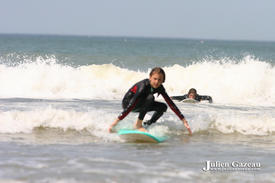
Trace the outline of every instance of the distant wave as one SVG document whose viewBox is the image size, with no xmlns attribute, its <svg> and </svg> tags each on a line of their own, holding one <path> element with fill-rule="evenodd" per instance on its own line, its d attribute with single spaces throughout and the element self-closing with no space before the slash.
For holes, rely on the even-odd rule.
<svg viewBox="0 0 275 183">
<path fill-rule="evenodd" d="M 121 99 L 126 91 L 136 82 L 147 77 L 151 68 L 146 72 L 129 70 L 125 68 L 121 68 L 112 64 L 93 65 L 74 67 L 67 65 L 58 63 L 54 57 L 48 58 L 37 57 L 35 61 L 22 63 L 12 66 L 4 64 L 0 64 L 0 81 L 1 85 L 0 96 L 2 98 L 22 97 L 31 98 L 57 98 L 61 99 L 66 98 L 109 99 Z M 275 105 L 275 69 L 270 63 L 247 56 L 240 63 L 233 60 L 203 60 L 185 67 L 180 65 L 165 66 L 164 69 L 167 75 L 167 79 L 164 85 L 167 91 L 171 95 L 181 95 L 187 92 L 189 88 L 193 87 L 197 89 L 199 94 L 211 95 L 216 103 L 254 105 Z"/>
</svg>

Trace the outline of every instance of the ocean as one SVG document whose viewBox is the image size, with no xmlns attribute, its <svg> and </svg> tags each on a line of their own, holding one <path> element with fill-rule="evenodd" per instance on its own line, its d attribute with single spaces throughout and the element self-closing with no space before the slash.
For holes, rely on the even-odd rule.
<svg viewBox="0 0 275 183">
<path fill-rule="evenodd" d="M 125 183 L 135 183 L 230 182 L 275 182 L 275 111 L 275 42 L 184 39 L 122 37 L 110 37 L 0 34 L 0 183 Z M 166 80 L 164 86 L 169 95 L 184 95 L 191 88 L 196 88 L 200 95 L 210 95 L 213 99 L 213 103 L 204 102 L 193 104 L 175 102 L 186 118 L 193 132 L 191 137 L 171 108 L 154 124 L 148 129 L 152 134 L 169 137 L 166 141 L 158 144 L 125 142 L 115 133 L 108 133 L 108 127 L 122 110 L 121 101 L 126 91 L 135 83 L 148 77 L 150 70 L 158 65 L 166 71 Z M 116 128 L 123 129 L 132 127 L 137 118 L 137 113 L 130 113 Z M 156 96 L 156 100 L 164 102 L 162 96 Z M 148 119 L 153 115 L 149 111 L 144 119 Z"/>
</svg>

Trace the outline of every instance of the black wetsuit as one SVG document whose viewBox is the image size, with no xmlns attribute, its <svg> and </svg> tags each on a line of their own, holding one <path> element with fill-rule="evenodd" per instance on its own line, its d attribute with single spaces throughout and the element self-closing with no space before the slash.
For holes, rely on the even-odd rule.
<svg viewBox="0 0 275 183">
<path fill-rule="evenodd" d="M 122 101 L 122 106 L 124 110 L 123 111 L 118 117 L 121 120 L 128 115 L 131 111 L 135 112 L 139 112 L 139 114 L 138 119 L 143 120 L 145 115 L 148 111 L 155 111 L 155 112 L 152 117 L 147 124 L 150 124 L 156 122 L 163 114 L 167 109 L 167 105 L 161 102 L 155 102 L 153 94 L 157 93 L 162 95 L 166 102 L 169 106 L 176 114 L 180 119 L 184 118 L 180 111 L 174 103 L 167 94 L 163 85 L 155 89 L 151 87 L 149 79 L 145 79 L 141 81 L 132 86 L 125 95 Z"/>
<path fill-rule="evenodd" d="M 204 95 L 206 96 L 200 95 L 197 94 L 195 97 L 195 100 L 200 101 L 204 100 L 208 100 L 210 104 L 211 103 L 214 102 L 212 101 L 212 97 L 210 96 L 208 96 Z M 188 98 L 188 94 L 186 94 L 182 96 L 172 96 L 171 99 L 181 101 Z"/>
</svg>

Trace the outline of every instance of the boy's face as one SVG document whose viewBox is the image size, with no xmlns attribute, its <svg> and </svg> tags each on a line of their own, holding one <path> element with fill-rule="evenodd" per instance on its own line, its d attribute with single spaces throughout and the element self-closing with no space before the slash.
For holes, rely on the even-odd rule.
<svg viewBox="0 0 275 183">
<path fill-rule="evenodd" d="M 158 88 L 163 82 L 163 75 L 158 73 L 154 73 L 150 76 L 149 81 L 150 79 L 150 85 L 154 88 Z"/>
<path fill-rule="evenodd" d="M 195 98 L 195 93 L 190 93 L 188 96 L 188 98 L 196 99 Z"/>
</svg>

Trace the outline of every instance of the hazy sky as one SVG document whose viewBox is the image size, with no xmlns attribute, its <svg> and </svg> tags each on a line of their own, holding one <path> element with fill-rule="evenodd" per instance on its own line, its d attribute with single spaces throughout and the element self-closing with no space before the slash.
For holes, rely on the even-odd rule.
<svg viewBox="0 0 275 183">
<path fill-rule="evenodd" d="M 271 40 L 275 41 L 275 0 L 174 0 L 72 0 L 0 0 L 0 33 L 62 34 L 79 35 L 131 36 L 154 37 L 178 37 L 183 38 L 214 39 Z"/>
</svg>

